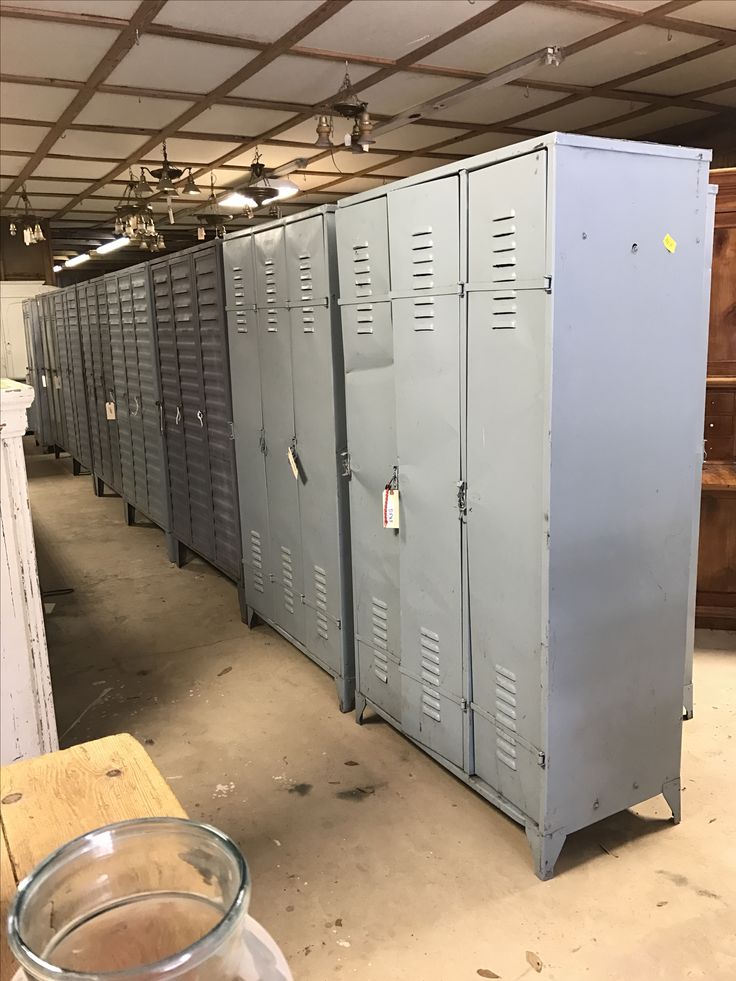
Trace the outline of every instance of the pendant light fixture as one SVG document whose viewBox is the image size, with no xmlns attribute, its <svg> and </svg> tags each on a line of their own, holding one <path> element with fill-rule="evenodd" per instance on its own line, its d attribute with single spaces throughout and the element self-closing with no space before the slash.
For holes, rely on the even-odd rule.
<svg viewBox="0 0 736 981">
<path fill-rule="evenodd" d="M 178 193 L 178 188 L 174 182 L 183 175 L 184 171 L 170 164 L 167 154 L 167 145 L 165 139 L 162 144 L 163 154 L 163 162 L 160 168 L 149 170 L 150 175 L 156 180 L 156 190 L 162 193 L 169 194 L 174 194 Z"/>
<path fill-rule="evenodd" d="M 205 241 L 209 229 L 214 230 L 215 236 L 221 238 L 225 236 L 226 224 L 232 220 L 233 215 L 223 211 L 215 193 L 215 185 L 214 174 L 210 176 L 210 194 L 207 200 L 206 209 L 197 214 L 197 241 Z"/>
<path fill-rule="evenodd" d="M 20 231 L 26 246 L 38 244 L 46 240 L 41 224 L 41 219 L 32 212 L 30 200 L 24 183 L 18 196 L 18 204 L 15 213 L 10 216 L 8 228 L 11 237 L 17 236 Z"/>
<path fill-rule="evenodd" d="M 354 89 L 349 73 L 349 65 L 345 62 L 345 73 L 341 87 L 334 99 L 322 107 L 318 117 L 316 146 L 327 149 L 333 146 L 334 120 L 335 116 L 354 121 L 352 129 L 346 133 L 343 142 L 355 152 L 367 151 L 375 142 L 372 132 L 374 125 L 367 108 L 367 103 L 360 99 Z"/>
<path fill-rule="evenodd" d="M 150 188 L 143 176 L 142 170 L 139 180 L 136 179 L 131 168 L 129 172 L 129 179 L 120 202 L 115 208 L 114 232 L 118 239 L 125 238 L 133 245 L 144 250 L 155 252 L 165 248 L 165 242 L 162 235 L 156 230 L 153 208 L 143 198 L 142 184 Z M 110 247 L 104 251 L 113 251 Z"/>
<path fill-rule="evenodd" d="M 273 170 L 265 167 L 257 148 L 250 168 L 251 174 L 249 184 L 240 190 L 234 190 L 221 200 L 223 207 L 251 209 L 258 208 L 275 201 L 291 197 L 299 193 L 300 187 L 286 175 L 294 170 L 306 165 L 307 161 L 303 158 L 299 158 L 289 163 Z"/>
</svg>

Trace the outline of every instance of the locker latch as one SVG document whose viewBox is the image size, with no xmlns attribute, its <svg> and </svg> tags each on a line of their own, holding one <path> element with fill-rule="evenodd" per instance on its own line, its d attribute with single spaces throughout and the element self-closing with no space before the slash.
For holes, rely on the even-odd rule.
<svg viewBox="0 0 736 981">
<path fill-rule="evenodd" d="M 546 756 L 544 752 L 538 750 L 537 755 L 537 760 L 538 764 L 541 768 L 545 768 L 546 764 Z"/>
<path fill-rule="evenodd" d="M 465 481 L 458 481 L 457 484 L 458 491 L 457 495 L 458 507 L 461 516 L 467 516 L 467 485 Z"/>
<path fill-rule="evenodd" d="M 340 454 L 342 461 L 342 465 L 341 476 L 349 480 L 351 478 L 352 474 L 350 453 L 348 451 L 344 451 Z"/>
<path fill-rule="evenodd" d="M 265 429 L 261 429 L 259 435 L 259 448 L 261 453 L 265 456 L 267 452 L 265 432 Z"/>
<path fill-rule="evenodd" d="M 228 438 L 232 440 L 236 439 L 235 438 L 235 431 L 234 424 L 233 420 L 228 422 L 229 430 L 229 434 Z"/>
</svg>

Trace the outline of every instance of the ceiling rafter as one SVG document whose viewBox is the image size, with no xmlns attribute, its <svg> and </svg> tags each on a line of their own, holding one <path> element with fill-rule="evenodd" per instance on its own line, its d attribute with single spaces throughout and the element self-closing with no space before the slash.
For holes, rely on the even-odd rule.
<svg viewBox="0 0 736 981">
<path fill-rule="evenodd" d="M 49 150 L 63 134 L 68 126 L 90 101 L 99 86 L 113 71 L 136 42 L 139 33 L 165 6 L 166 0 L 141 0 L 140 4 L 112 44 L 87 79 L 84 85 L 56 121 L 22 169 L 19 175 L 0 196 L 0 207 L 4 206 L 33 172 Z"/>
<path fill-rule="evenodd" d="M 115 168 L 92 186 L 92 192 L 123 172 L 140 157 L 156 147 L 164 138 L 177 132 L 188 122 L 195 118 L 219 98 L 245 82 L 290 49 L 296 41 L 307 36 L 349 4 L 352 0 L 325 0 L 317 8 L 284 33 L 244 66 L 204 96 L 200 96 L 190 108 L 186 110 L 128 157 Z M 61 215 L 81 201 L 87 195 L 80 195 L 58 213 Z"/>
<path fill-rule="evenodd" d="M 670 30 L 693 35 L 727 40 L 735 33 L 729 29 L 680 18 L 671 18 L 668 14 L 692 5 L 697 0 L 688 0 L 675 4 L 664 4 L 646 11 L 646 22 L 653 26 L 661 27 Z M 595 0 L 528 0 L 530 2 L 618 20 L 640 22 L 640 14 L 635 9 L 611 5 Z"/>
</svg>

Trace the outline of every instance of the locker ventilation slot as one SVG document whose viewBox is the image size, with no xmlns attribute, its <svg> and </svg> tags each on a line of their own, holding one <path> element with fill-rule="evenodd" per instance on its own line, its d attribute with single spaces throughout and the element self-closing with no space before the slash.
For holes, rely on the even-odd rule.
<svg viewBox="0 0 736 981">
<path fill-rule="evenodd" d="M 373 304 L 368 305 L 357 306 L 356 310 L 357 316 L 357 334 L 373 334 Z"/>
<path fill-rule="evenodd" d="M 491 299 L 492 319 L 492 329 L 515 329 L 517 325 L 516 319 L 517 309 L 516 300 L 517 296 L 516 292 L 510 292 L 506 294 L 499 294 L 493 295 Z"/>
<path fill-rule="evenodd" d="M 264 260 L 266 287 L 267 305 L 276 305 L 276 296 L 277 292 L 276 275 L 274 265 L 274 261 L 271 257 Z"/>
<path fill-rule="evenodd" d="M 412 269 L 412 287 L 416 290 L 431 289 L 434 285 L 434 268 L 432 228 L 412 232 L 411 256 Z"/>
<path fill-rule="evenodd" d="M 372 600 L 372 642 L 374 647 L 383 650 L 388 650 L 388 607 L 385 602 L 374 597 Z"/>
<path fill-rule="evenodd" d="M 307 254 L 299 256 L 300 297 L 302 302 L 308 302 L 313 300 L 313 281 L 311 267 L 311 257 Z"/>
<path fill-rule="evenodd" d="M 251 529 L 251 562 L 253 573 L 253 579 L 254 589 L 264 594 L 264 584 L 261 535 L 257 532 Z"/>
<path fill-rule="evenodd" d="M 359 244 L 353 246 L 353 264 L 354 284 L 357 297 L 367 297 L 372 295 L 372 286 L 369 249 L 368 242 Z"/>
<path fill-rule="evenodd" d="M 288 612 L 294 614 L 294 591 L 293 572 L 291 550 L 284 546 L 281 546 L 282 564 L 282 576 L 284 599 L 284 604 Z"/>
<path fill-rule="evenodd" d="M 388 656 L 378 651 L 373 651 L 373 670 L 375 675 L 382 683 L 387 684 L 388 682 Z"/>
<path fill-rule="evenodd" d="M 323 640 L 328 640 L 327 596 L 327 578 L 325 570 L 315 564 L 314 569 L 315 603 L 316 607 L 316 619 L 317 633 Z"/>
<path fill-rule="evenodd" d="M 439 690 L 440 678 L 439 635 L 425 628 L 420 628 L 420 635 L 422 698 L 422 713 L 439 723 L 441 719 Z"/>
<path fill-rule="evenodd" d="M 516 279 L 515 267 L 517 262 L 516 253 L 517 244 L 515 236 L 516 232 L 515 220 L 516 216 L 515 210 L 511 209 L 508 213 L 497 217 L 492 220 L 492 282 L 510 282 Z"/>
<path fill-rule="evenodd" d="M 496 700 L 496 755 L 498 760 L 513 770 L 517 769 L 516 737 L 512 734 L 517 731 L 516 718 L 516 698 L 517 690 L 515 673 L 496 664 L 496 688 L 495 692 Z"/>
<path fill-rule="evenodd" d="M 301 309 L 303 328 L 303 333 L 314 333 L 315 329 L 314 324 L 315 324 L 314 307 L 304 307 Z"/>
<path fill-rule="evenodd" d="M 414 301 L 414 331 L 434 331 L 434 299 L 427 299 L 425 300 L 418 300 Z"/>
</svg>

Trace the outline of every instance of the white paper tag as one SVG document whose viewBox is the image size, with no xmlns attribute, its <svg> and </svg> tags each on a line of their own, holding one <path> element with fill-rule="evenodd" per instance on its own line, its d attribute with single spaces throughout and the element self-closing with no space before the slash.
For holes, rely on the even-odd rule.
<svg viewBox="0 0 736 981">
<path fill-rule="evenodd" d="M 294 478 L 298 480 L 299 474 L 299 470 L 297 462 L 296 456 L 291 446 L 288 447 L 287 453 L 288 459 Z"/>
<path fill-rule="evenodd" d="M 42 387 L 46 388 L 47 386 L 47 382 L 45 374 L 41 374 L 41 377 Z"/>
<path fill-rule="evenodd" d="M 107 420 L 113 421 L 116 420 L 116 404 L 112 401 L 108 401 L 105 403 L 106 415 Z"/>
<path fill-rule="evenodd" d="M 58 376 L 54 378 L 54 387 L 59 390 L 62 388 L 60 376 L 59 378 Z"/>
<path fill-rule="evenodd" d="M 391 529 L 399 529 L 399 491 L 396 489 L 385 488 L 383 492 L 382 512 L 383 516 L 383 527 Z"/>
</svg>

